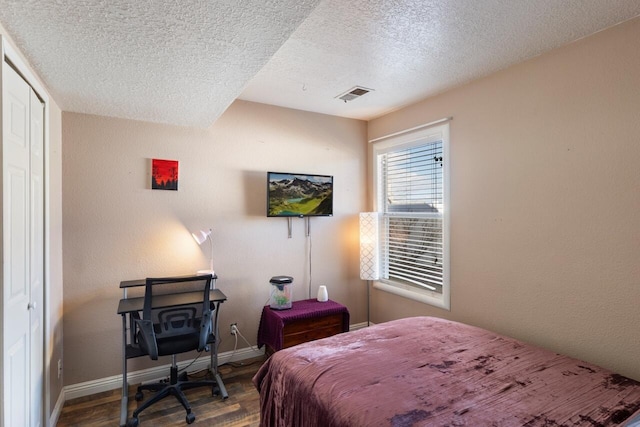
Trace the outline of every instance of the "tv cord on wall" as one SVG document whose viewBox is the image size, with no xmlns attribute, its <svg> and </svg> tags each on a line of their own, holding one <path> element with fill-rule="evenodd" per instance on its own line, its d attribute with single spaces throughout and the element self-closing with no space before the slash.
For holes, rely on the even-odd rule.
<svg viewBox="0 0 640 427">
<path fill-rule="evenodd" d="M 309 263 L 308 261 L 309 269 L 309 273 L 308 292 L 308 299 L 311 299 L 312 276 L 312 242 L 310 232 L 308 236 L 308 249 Z"/>
</svg>

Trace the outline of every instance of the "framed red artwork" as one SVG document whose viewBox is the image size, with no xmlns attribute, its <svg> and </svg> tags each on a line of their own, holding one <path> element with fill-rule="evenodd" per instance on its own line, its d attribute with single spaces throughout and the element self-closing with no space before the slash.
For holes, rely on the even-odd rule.
<svg viewBox="0 0 640 427">
<path fill-rule="evenodd" d="M 152 159 L 152 178 L 151 185 L 152 189 L 169 190 L 178 190 L 178 161 L 172 160 Z"/>
</svg>

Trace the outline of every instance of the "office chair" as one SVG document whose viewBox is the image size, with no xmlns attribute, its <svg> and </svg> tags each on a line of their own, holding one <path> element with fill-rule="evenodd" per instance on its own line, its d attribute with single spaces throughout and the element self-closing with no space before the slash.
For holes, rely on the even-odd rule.
<svg viewBox="0 0 640 427">
<path fill-rule="evenodd" d="M 127 427 L 137 427 L 139 422 L 138 416 L 145 409 L 168 396 L 173 394 L 186 410 L 186 423 L 191 424 L 195 419 L 195 414 L 191 412 L 191 407 L 182 390 L 203 386 L 212 386 L 212 396 L 219 390 L 215 380 L 189 381 L 185 373 L 179 376 L 176 361 L 176 354 L 192 351 L 209 351 L 209 344 L 215 345 L 215 338 L 213 334 L 211 321 L 212 309 L 209 298 L 212 275 L 155 278 L 146 278 L 142 319 L 137 312 L 133 315 L 137 341 L 141 349 L 145 351 L 152 360 L 157 360 L 159 356 L 171 355 L 170 381 L 142 385 L 138 387 L 135 399 L 140 402 L 143 398 L 143 389 L 157 392 L 137 408 L 127 423 Z M 153 307 L 154 297 L 158 302 L 161 298 L 174 297 L 180 294 L 158 295 L 161 285 L 169 285 L 181 286 L 198 284 L 198 291 L 202 289 L 202 302 L 186 305 L 176 305 L 175 301 L 166 307 L 156 303 L 157 309 Z"/>
</svg>

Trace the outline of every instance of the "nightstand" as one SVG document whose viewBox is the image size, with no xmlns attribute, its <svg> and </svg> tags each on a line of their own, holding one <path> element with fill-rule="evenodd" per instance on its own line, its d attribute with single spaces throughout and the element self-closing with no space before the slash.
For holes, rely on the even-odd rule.
<svg viewBox="0 0 640 427">
<path fill-rule="evenodd" d="M 267 354 L 289 347 L 306 342 L 349 331 L 349 313 L 346 307 L 334 301 L 318 302 L 315 298 L 301 301 L 293 301 L 291 309 L 283 310 L 275 310 L 266 305 L 263 309 L 258 334 L 258 347 L 266 346 Z"/>
</svg>

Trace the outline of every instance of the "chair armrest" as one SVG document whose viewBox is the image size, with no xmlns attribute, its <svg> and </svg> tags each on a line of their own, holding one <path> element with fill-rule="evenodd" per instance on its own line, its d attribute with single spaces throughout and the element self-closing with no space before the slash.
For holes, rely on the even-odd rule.
<svg viewBox="0 0 640 427">
<path fill-rule="evenodd" d="M 135 322 L 143 336 L 145 343 L 142 345 L 147 347 L 146 349 L 149 355 L 152 360 L 158 360 L 158 350 L 155 333 L 153 326 L 153 322 L 150 320 L 138 319 L 134 319 Z"/>
<path fill-rule="evenodd" d="M 200 327 L 199 344 L 198 351 L 201 351 L 205 349 L 209 351 L 207 344 L 208 338 L 211 331 L 211 317 L 212 315 L 210 310 L 205 310 L 202 315 L 202 318 L 200 323 Z"/>
</svg>

